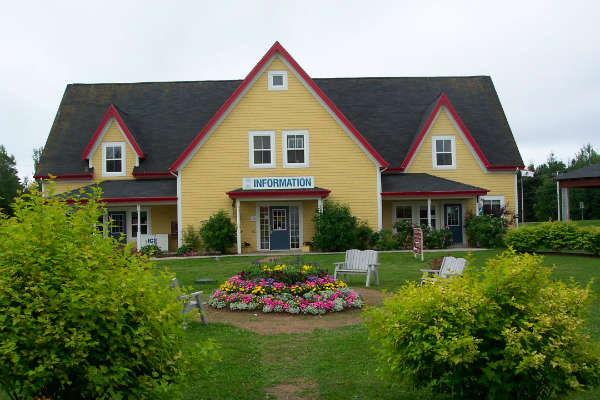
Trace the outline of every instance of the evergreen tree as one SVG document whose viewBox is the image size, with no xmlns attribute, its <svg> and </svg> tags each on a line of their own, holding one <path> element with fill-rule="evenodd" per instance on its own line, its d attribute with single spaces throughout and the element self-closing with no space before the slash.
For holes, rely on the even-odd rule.
<svg viewBox="0 0 600 400">
<path fill-rule="evenodd" d="M 13 203 L 13 200 L 16 196 L 18 191 L 21 187 L 21 184 L 17 172 L 15 159 L 13 155 L 9 155 L 5 149 L 4 145 L 0 145 L 0 212 L 10 215 L 12 215 L 12 209 L 10 205 Z"/>
</svg>

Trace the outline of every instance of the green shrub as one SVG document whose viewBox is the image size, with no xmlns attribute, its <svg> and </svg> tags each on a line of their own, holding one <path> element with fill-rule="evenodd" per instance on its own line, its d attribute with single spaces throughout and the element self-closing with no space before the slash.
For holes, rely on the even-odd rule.
<svg viewBox="0 0 600 400">
<path fill-rule="evenodd" d="M 236 243 L 236 227 L 232 222 L 228 214 L 224 210 L 220 210 L 211 216 L 207 221 L 203 223 L 199 231 L 204 246 L 208 251 L 212 250 L 218 252 L 224 253 Z"/>
<path fill-rule="evenodd" d="M 434 229 L 430 229 L 426 226 L 422 226 L 424 238 L 424 242 L 425 248 L 430 249 L 445 249 L 449 247 L 452 242 L 452 232 L 448 229 L 442 229 L 438 230 Z"/>
<path fill-rule="evenodd" d="M 394 250 L 398 249 L 399 245 L 396 237 L 391 230 L 383 229 L 378 232 L 378 237 L 375 245 L 377 250 L 383 251 Z"/>
<path fill-rule="evenodd" d="M 367 223 L 363 221 L 359 221 L 356 229 L 357 231 L 357 249 L 364 250 L 370 248 L 375 245 L 373 239 L 374 231 Z"/>
<path fill-rule="evenodd" d="M 317 210 L 313 218 L 315 229 L 315 233 L 313 239 L 313 244 L 316 249 L 320 251 L 344 251 L 348 249 L 357 248 L 361 247 L 361 239 L 359 239 L 359 232 L 362 236 L 360 225 L 358 219 L 352 215 L 350 208 L 347 204 L 343 204 L 326 200 L 324 203 L 322 212 Z"/>
<path fill-rule="evenodd" d="M 600 253 L 600 227 L 586 227 L 581 230 L 581 234 L 577 246 L 579 248 L 597 255 Z"/>
<path fill-rule="evenodd" d="M 196 231 L 192 225 L 190 225 L 183 231 L 183 239 L 182 241 L 184 246 L 191 248 L 191 251 L 198 251 L 200 248 L 200 234 Z"/>
<path fill-rule="evenodd" d="M 0 392 L 5 391 L 11 399 L 31 399 L 41 395 L 53 399 L 160 398 L 173 396 L 172 390 L 197 364 L 190 361 L 190 355 L 181 352 L 183 340 L 181 304 L 177 297 L 181 290 L 168 289 L 172 274 L 161 270 L 133 252 L 117 249 L 118 243 L 95 226 L 103 212 L 97 191 L 84 205 L 73 199 L 42 196 L 35 190 L 16 199 L 13 218 L 0 217 L 0 351 Z"/>
<path fill-rule="evenodd" d="M 150 245 L 146 245 L 141 247 L 140 249 L 140 253 L 150 257 L 155 256 L 162 255 L 163 253 L 159 246 L 155 245 L 156 244 L 152 244 Z"/>
<path fill-rule="evenodd" d="M 193 247 L 189 245 L 181 245 L 183 246 L 179 247 L 176 253 L 178 255 L 183 255 L 195 251 Z"/>
<path fill-rule="evenodd" d="M 398 244 L 400 248 L 407 249 L 411 249 L 413 240 L 413 230 L 414 226 L 411 222 L 403 220 L 398 222 L 394 223 L 394 228 L 396 231 L 396 239 Z"/>
<path fill-rule="evenodd" d="M 504 245 L 504 236 L 506 232 L 507 223 L 506 219 L 500 216 L 484 215 L 473 215 L 466 218 L 465 229 L 470 241 L 473 246 L 491 248 L 500 247 Z"/>
<path fill-rule="evenodd" d="M 423 230 L 423 239 L 425 248 L 430 249 L 446 249 L 452 242 L 452 232 L 448 229 L 443 228 L 439 230 L 431 229 L 426 225 L 421 225 L 421 229 Z M 396 231 L 395 237 L 398 244 L 398 248 L 408 249 L 412 249 L 413 243 L 413 230 L 415 226 L 411 222 L 405 221 L 400 221 L 393 224 Z"/>
<path fill-rule="evenodd" d="M 511 230 L 507 233 L 505 241 L 507 245 L 512 247 L 519 252 L 532 252 L 549 249 L 556 250 L 583 250 L 597 255 L 600 251 L 600 228 L 594 227 L 580 227 L 575 224 L 568 222 L 546 222 L 541 224 L 532 226 L 526 225 L 519 228 Z"/>
<path fill-rule="evenodd" d="M 393 383 L 420 388 L 427 388 L 459 398 L 500 399 L 542 399 L 558 397 L 576 390 L 583 390 L 600 383 L 600 348 L 586 333 L 584 316 L 592 296 L 590 285 L 583 289 L 575 283 L 552 282 L 551 269 L 542 267 L 540 257 L 509 251 L 495 259 L 489 259 L 482 272 L 466 271 L 464 276 L 447 281 L 442 280 L 419 287 L 417 282 L 410 282 L 400 288 L 396 294 L 385 298 L 383 307 L 368 309 L 364 315 L 382 373 Z"/>
</svg>

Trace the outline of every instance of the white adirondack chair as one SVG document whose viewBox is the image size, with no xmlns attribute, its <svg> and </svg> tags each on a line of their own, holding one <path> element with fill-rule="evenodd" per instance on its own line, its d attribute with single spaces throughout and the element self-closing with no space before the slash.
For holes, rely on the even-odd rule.
<svg viewBox="0 0 600 400">
<path fill-rule="evenodd" d="M 194 308 L 198 308 L 200 312 L 202 324 L 206 325 L 205 313 L 204 310 L 203 303 L 200 296 L 204 291 L 199 291 L 186 295 L 181 295 L 177 298 L 182 301 L 184 314 L 194 309 Z M 177 278 L 173 278 L 171 281 L 170 288 L 180 287 Z M 183 327 L 186 328 L 186 326 Z"/>
<path fill-rule="evenodd" d="M 447 278 L 458 275 L 462 275 L 462 273 L 466 265 L 466 259 L 462 258 L 456 258 L 451 256 L 447 256 L 443 258 L 441 267 L 439 270 L 427 269 L 421 269 L 420 271 L 427 275 L 421 280 L 421 286 L 428 279 L 435 281 L 437 277 Z"/>
<path fill-rule="evenodd" d="M 364 250 L 364 251 L 354 249 L 346 251 L 345 262 L 334 263 L 335 267 L 334 274 L 334 279 L 337 279 L 337 275 L 340 274 L 346 279 L 346 274 L 366 274 L 366 287 L 370 286 L 370 280 L 371 274 L 373 274 L 377 285 L 379 285 L 378 272 L 377 268 L 378 264 L 378 252 L 371 250 Z"/>
</svg>

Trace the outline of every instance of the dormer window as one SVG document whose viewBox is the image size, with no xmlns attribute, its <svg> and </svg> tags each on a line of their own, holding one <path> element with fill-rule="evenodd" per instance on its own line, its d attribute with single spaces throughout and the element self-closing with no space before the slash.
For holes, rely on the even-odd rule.
<svg viewBox="0 0 600 400">
<path fill-rule="evenodd" d="M 268 71 L 268 90 L 287 90 L 288 86 L 287 71 Z"/>
<path fill-rule="evenodd" d="M 125 176 L 126 155 L 124 142 L 104 142 L 102 145 L 102 176 L 108 177 L 111 176 Z"/>
<path fill-rule="evenodd" d="M 456 151 L 455 136 L 432 136 L 432 143 L 433 169 L 456 169 Z"/>
</svg>

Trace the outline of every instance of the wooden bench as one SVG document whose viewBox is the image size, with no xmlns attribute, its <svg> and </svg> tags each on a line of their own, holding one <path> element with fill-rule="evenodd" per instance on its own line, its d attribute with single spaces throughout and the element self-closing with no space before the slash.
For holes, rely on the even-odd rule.
<svg viewBox="0 0 600 400">
<path fill-rule="evenodd" d="M 378 272 L 377 268 L 378 264 L 378 252 L 371 250 L 364 250 L 364 251 L 353 249 L 351 250 L 346 250 L 345 261 L 343 262 L 334 263 L 335 267 L 334 274 L 334 279 L 337 279 L 337 275 L 341 273 L 344 277 L 344 281 L 346 278 L 346 274 L 366 274 L 366 287 L 370 286 L 370 280 L 371 274 L 373 274 L 377 285 L 379 285 Z"/>
<path fill-rule="evenodd" d="M 453 276 L 462 275 L 464 269 L 466 265 L 466 259 L 462 258 L 456 258 L 451 256 L 447 256 L 442 259 L 442 264 L 439 270 L 429 269 L 421 269 L 420 271 L 426 274 L 421 281 L 421 286 L 427 279 L 435 281 L 437 277 L 448 278 Z"/>
<path fill-rule="evenodd" d="M 198 291 L 187 295 L 181 295 L 177 298 L 182 301 L 183 309 L 184 314 L 196 308 L 198 309 L 201 317 L 202 324 L 206 325 L 205 313 L 202 300 L 200 296 L 204 291 Z M 172 278 L 170 286 L 172 288 L 179 287 L 179 284 L 177 278 Z M 183 327 L 186 328 L 186 326 Z"/>
</svg>

